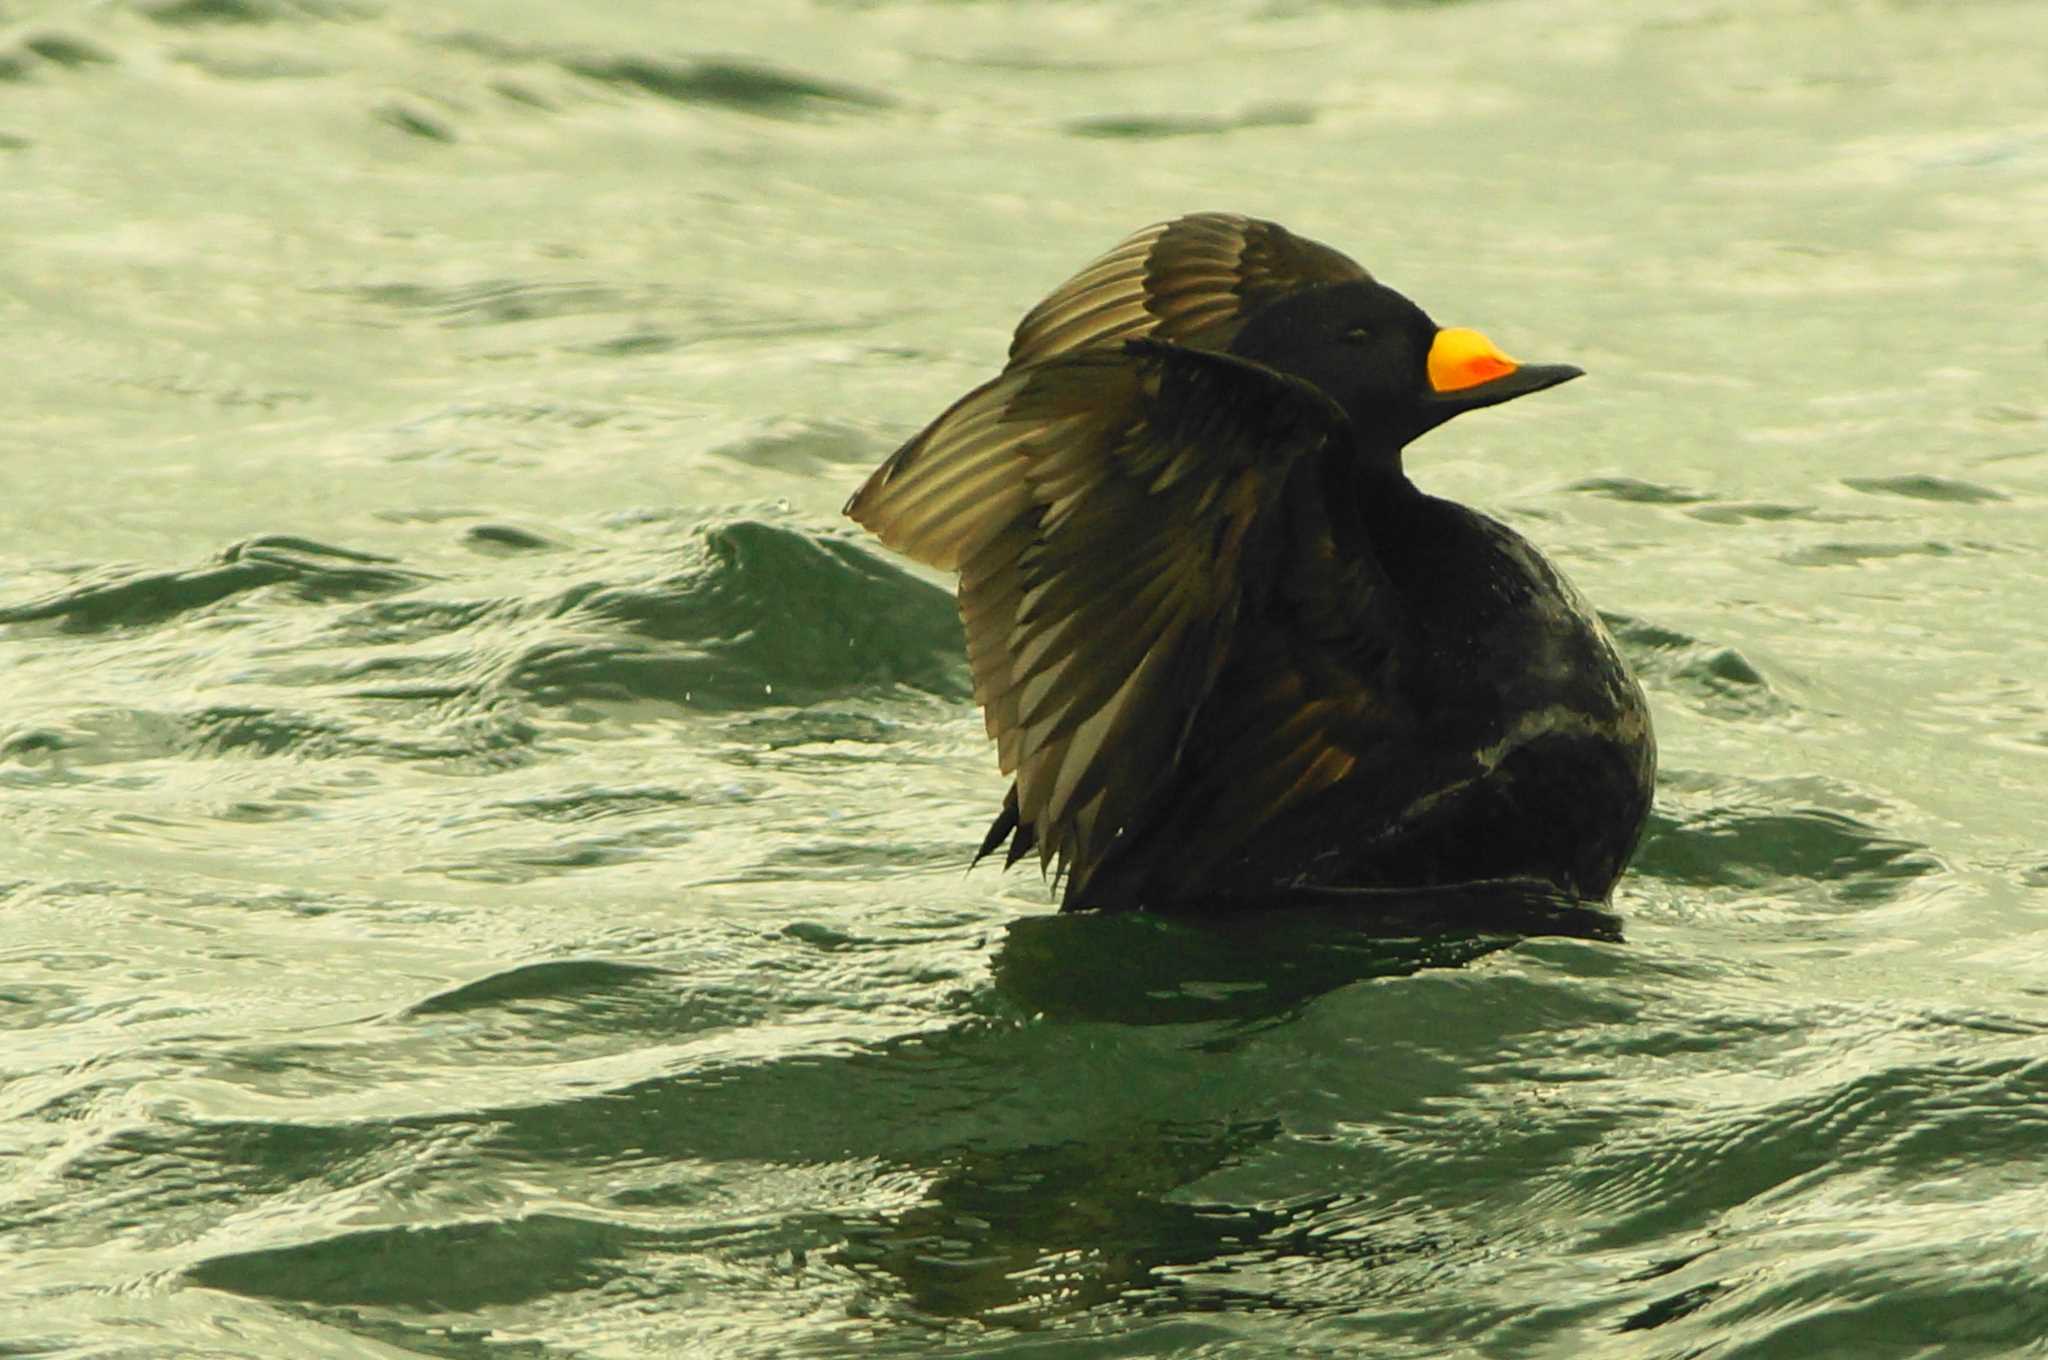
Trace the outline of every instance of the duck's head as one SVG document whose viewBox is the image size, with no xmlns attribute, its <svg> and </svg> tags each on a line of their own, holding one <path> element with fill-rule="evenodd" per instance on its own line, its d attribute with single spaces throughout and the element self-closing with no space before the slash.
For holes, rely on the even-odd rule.
<svg viewBox="0 0 2048 1360">
<path fill-rule="evenodd" d="M 1409 299 L 1374 281 L 1354 281 L 1304 289 L 1273 301 L 1252 315 L 1230 345 L 1231 352 L 1312 383 L 1345 410 L 1357 432 L 1361 448 L 1391 453 L 1456 415 L 1551 387 L 1583 374 L 1575 365 L 1518 364 L 1477 330 L 1440 327 Z"/>
</svg>

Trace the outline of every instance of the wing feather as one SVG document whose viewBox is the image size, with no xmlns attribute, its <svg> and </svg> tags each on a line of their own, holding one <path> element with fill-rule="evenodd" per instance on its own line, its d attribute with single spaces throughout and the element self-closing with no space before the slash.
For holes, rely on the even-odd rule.
<svg viewBox="0 0 2048 1360">
<path fill-rule="evenodd" d="M 848 513 L 889 545 L 938 567 L 957 567 L 973 682 L 1003 768 L 1016 782 L 998 825 L 1070 874 L 1077 890 L 1126 831 L 1144 822 L 1179 761 L 1190 723 L 1229 657 L 1240 619 L 1268 594 L 1288 517 L 1279 494 L 1294 466 L 1349 438 L 1341 411 L 1305 383 L 1243 360 L 1150 340 L 1069 351 L 1009 369 L 953 406 L 882 465 L 848 504 Z M 1095 267 L 1107 279 L 1141 256 L 1128 250 L 1122 263 Z"/>
<path fill-rule="evenodd" d="M 1145 824 L 1111 845 L 1089 884 L 1090 899 L 1069 893 L 1067 906 L 1133 905 L 1141 901 L 1196 900 L 1226 881 L 1244 887 L 1233 866 L 1254 853 L 1272 857 L 1271 872 L 1313 874 L 1313 860 L 1288 861 L 1300 848 L 1264 843 L 1271 829 L 1345 785 L 1344 816 L 1313 842 L 1319 849 L 1370 836 L 1381 815 L 1389 819 L 1400 810 L 1391 804 L 1376 810 L 1367 770 L 1394 770 L 1421 755 L 1409 748 L 1418 720 L 1402 690 L 1393 650 L 1386 645 L 1398 627 L 1387 592 L 1368 585 L 1339 604 L 1315 603 L 1312 609 L 1343 608 L 1351 614 L 1352 645 L 1333 651 L 1304 635 L 1303 602 L 1284 598 L 1290 592 L 1284 583 L 1270 613 L 1241 639 L 1239 653 L 1215 682 L 1215 699 L 1205 707 L 1190 738 L 1170 805 L 1157 806 Z M 1296 561 L 1286 573 L 1287 583 L 1312 579 L 1313 562 Z M 1324 576 L 1311 589 L 1320 594 L 1342 589 L 1342 579 Z"/>
<path fill-rule="evenodd" d="M 1144 227 L 1078 272 L 1028 313 L 1015 331 L 1008 361 L 1012 369 L 1083 349 L 1110 347 L 1131 338 L 1148 338 L 1219 350 L 1225 349 L 1251 314 L 1283 295 L 1320 285 L 1370 280 L 1365 270 L 1340 252 L 1293 234 L 1274 223 L 1235 214 L 1206 212 Z"/>
</svg>

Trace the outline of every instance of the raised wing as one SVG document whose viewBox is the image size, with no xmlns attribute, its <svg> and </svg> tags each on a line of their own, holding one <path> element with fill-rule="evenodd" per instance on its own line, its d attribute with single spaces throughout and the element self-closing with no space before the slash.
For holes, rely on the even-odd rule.
<svg viewBox="0 0 2048 1360">
<path fill-rule="evenodd" d="M 1327 284 L 1370 280 L 1367 271 L 1340 252 L 1290 233 L 1273 222 L 1210 211 L 1142 228 L 1068 280 L 1028 313 L 1015 332 L 1007 365 L 1012 369 L 1059 355 L 1146 337 L 1203 349 L 1224 350 L 1250 315 L 1269 302 L 1302 289 Z"/>
<path fill-rule="evenodd" d="M 1003 770 L 1017 779 L 1004 819 L 1048 861 L 1057 856 L 1079 889 L 1120 832 L 1139 823 L 1175 770 L 1190 723 L 1227 659 L 1242 618 L 1260 606 L 1286 542 L 1285 486 L 1294 468 L 1350 436 L 1341 411 L 1309 385 L 1237 358 L 1139 340 L 1110 349 L 1092 348 L 1008 371 L 957 403 L 880 467 L 848 504 L 847 512 L 898 551 L 961 573 L 960 600 L 974 682 Z"/>
</svg>

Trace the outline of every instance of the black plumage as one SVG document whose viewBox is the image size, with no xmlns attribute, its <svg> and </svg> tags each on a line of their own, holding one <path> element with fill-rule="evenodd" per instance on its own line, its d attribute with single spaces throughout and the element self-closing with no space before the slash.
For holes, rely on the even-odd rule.
<svg viewBox="0 0 2048 1360">
<path fill-rule="evenodd" d="M 1474 331 L 1446 330 L 1340 253 L 1257 219 L 1205 212 L 1141 230 L 1063 285 L 1022 320 L 1003 373 L 964 397 L 881 465 L 846 508 L 894 549 L 956 571 L 976 692 L 1012 787 L 981 849 L 1060 865 L 1067 908 L 1248 906 L 1336 888 L 1407 888 L 1480 880 L 1531 880 L 1582 899 L 1604 899 L 1628 858 L 1650 806 L 1655 749 L 1645 700 L 1596 616 L 1531 545 L 1501 523 L 1416 489 L 1402 468 L 1403 447 L 1447 418 L 1578 377 L 1577 368 L 1515 364 Z"/>
</svg>

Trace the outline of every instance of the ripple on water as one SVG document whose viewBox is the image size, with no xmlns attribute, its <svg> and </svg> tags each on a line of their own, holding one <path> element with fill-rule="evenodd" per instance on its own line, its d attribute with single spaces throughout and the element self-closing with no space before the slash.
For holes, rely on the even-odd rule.
<svg viewBox="0 0 2048 1360">
<path fill-rule="evenodd" d="M 357 300 L 403 314 L 419 316 L 451 329 L 497 326 L 578 316 L 671 311 L 679 305 L 676 296 L 659 288 L 634 289 L 586 281 L 537 281 L 489 279 L 453 286 L 433 286 L 405 283 L 366 285 L 349 290 Z"/>
<path fill-rule="evenodd" d="M 200 702 L 164 711 L 127 710 L 59 686 L 45 689 L 42 714 L 24 708 L 0 745 L 10 760 L 55 767 L 160 756 L 381 756 L 410 761 L 523 762 L 538 736 L 527 704 L 561 706 L 627 699 L 704 710 L 782 709 L 898 687 L 959 701 L 969 696 L 957 615 L 949 595 L 847 539 L 743 519 L 704 527 L 680 545 L 662 544 L 648 575 L 648 554 L 580 553 L 601 572 L 563 591 L 557 574 L 532 571 L 533 594 L 478 599 L 438 598 L 422 590 L 443 580 L 383 556 L 277 534 L 248 539 L 201 568 L 171 571 L 99 570 L 39 599 L 0 606 L 0 627 L 88 635 L 90 647 L 120 649 L 130 665 L 158 667 L 164 694 L 199 693 Z M 464 534 L 510 564 L 556 549 L 544 536 L 485 523 Z M 819 713 L 781 744 L 875 738 L 859 715 Z M 197 652 L 180 645 L 175 673 L 153 650 L 195 619 L 230 640 Z M 311 613 L 240 602 L 265 590 Z M 54 652 L 33 662 L 55 672 L 78 662 Z"/>
<path fill-rule="evenodd" d="M 423 140 L 445 144 L 455 143 L 459 138 L 453 126 L 444 118 L 426 110 L 415 103 L 400 101 L 389 101 L 373 109 L 373 116 L 380 121 L 400 131 Z"/>
<path fill-rule="evenodd" d="M 225 549 L 214 563 L 176 572 L 108 569 L 42 599 L 0 608 L 0 625 L 50 621 L 67 630 L 82 631 L 159 623 L 246 592 L 277 584 L 305 602 L 347 600 L 411 589 L 433 578 L 393 565 L 395 559 L 287 535 L 261 535 Z"/>
<path fill-rule="evenodd" d="M 1809 1063 L 1785 1069 L 1775 1085 L 1803 1088 L 1766 1104 L 1685 1105 L 1666 1119 L 1630 1124 L 1590 1149 L 1544 1197 L 1567 1199 L 1597 1251 L 1619 1251 L 1661 1241 L 1696 1241 L 1700 1248 L 1636 1277 L 1669 1280 L 1618 1324 L 1621 1331 L 1668 1327 L 1716 1338 L 1715 1353 L 1808 1354 L 1857 1352 L 1877 1334 L 1915 1338 L 1915 1348 L 1965 1338 L 1975 1309 L 1992 1337 L 2024 1335 L 2023 1314 L 2048 1321 L 2048 1288 L 2012 1270 L 2009 1252 L 2002 1268 L 1967 1283 L 1957 1280 L 1959 1261 L 1977 1253 L 1947 1214 L 1951 1198 L 1977 1200 L 2018 1147 L 2039 1145 L 2048 1132 L 2048 1062 L 2016 1050 L 2006 1055 L 1864 1064 L 1852 1076 L 1814 1082 L 1824 1070 Z M 1870 1315 L 1893 1310 L 1886 1301 L 1912 1300 L 1881 1333 L 1870 1330 Z M 2030 1216 L 2023 1193 L 2014 1199 L 2015 1224 Z"/>
<path fill-rule="evenodd" d="M 750 466 L 812 476 L 837 473 L 849 463 L 859 464 L 880 457 L 879 442 L 873 434 L 845 421 L 783 418 L 764 423 L 751 433 L 713 449 L 711 454 Z"/>
<path fill-rule="evenodd" d="M 1977 504 L 2010 500 L 2007 495 L 1991 487 L 1964 480 L 1928 474 L 1915 474 L 1883 478 L 1844 478 L 1843 485 L 1866 494 L 1895 496 L 1909 499 L 1964 504 Z"/>
<path fill-rule="evenodd" d="M 652 983 L 672 975 L 660 967 L 597 959 L 552 959 L 518 965 L 431 995 L 406 1008 L 404 1014 L 410 1017 L 463 1012 L 485 1007 L 585 996 L 592 992 Z"/>
<path fill-rule="evenodd" d="M 635 55 L 561 57 L 561 66 L 573 74 L 680 103 L 717 106 L 750 114 L 786 117 L 837 111 L 876 111 L 894 107 L 898 101 L 885 93 L 838 80 L 815 76 L 745 59 L 719 58 L 680 61 Z"/>
<path fill-rule="evenodd" d="M 566 703 L 581 699 L 652 699 L 704 708 L 737 708 L 804 704 L 864 689 L 901 685 L 950 698 L 968 697 L 960 625 L 949 595 L 849 541 L 747 520 L 707 529 L 686 551 L 681 572 L 630 586 L 588 582 L 561 596 L 556 611 L 565 632 L 582 633 L 587 640 L 551 639 L 532 646 L 511 666 L 506 683 L 546 703 Z"/>
<path fill-rule="evenodd" d="M 1978 552 L 1992 550 L 1982 545 L 1952 543 L 1939 540 L 1920 540 L 1908 542 L 1827 542 L 1810 545 L 1781 554 L 1779 559 L 1790 565 L 1804 567 L 1857 567 L 1900 559 L 1923 557 L 1946 558 L 1963 551 Z"/>
<path fill-rule="evenodd" d="M 192 1284 L 248 1295 L 288 1299 L 307 1304 L 461 1311 L 519 1303 L 603 1285 L 615 1276 L 620 1259 L 648 1250 L 662 1235 L 592 1219 L 540 1213 L 441 1225 L 398 1225 L 348 1232 L 317 1241 L 213 1257 L 185 1272 Z"/>
<path fill-rule="evenodd" d="M 488 278 L 459 284 L 386 282 L 329 289 L 362 305 L 368 325 L 422 324 L 453 332 L 471 332 L 472 353 L 500 359 L 527 349 L 609 357 L 665 353 L 688 346 L 754 338 L 841 334 L 876 318 L 830 312 L 828 303 L 791 304 L 777 311 L 760 297 L 741 297 L 704 282 L 686 292 L 671 285 L 620 284 L 577 278 Z M 621 413 L 604 409 L 561 409 L 542 404 L 528 409 L 488 404 L 462 407 L 447 417 L 459 421 L 472 442 L 480 421 L 494 419 L 519 424 L 545 418 L 581 427 L 612 421 Z M 424 111 L 385 105 L 378 115 L 411 133 L 434 141 L 446 125 Z M 464 446 L 463 456 L 486 461 L 511 456 L 507 451 Z M 409 448 L 393 455 L 396 459 L 430 456 Z M 418 434 L 422 421 L 406 424 L 401 434 Z"/>
<path fill-rule="evenodd" d="M 1313 105 L 1297 103 L 1259 104 L 1225 116 L 1202 114 L 1157 115 L 1100 115 L 1072 120 L 1062 125 L 1062 130 L 1078 137 L 1125 140 L 1153 140 L 1193 136 L 1215 135 L 1246 129 L 1307 126 L 1315 121 L 1318 111 Z"/>
<path fill-rule="evenodd" d="M 2048 1060 L 2012 1057 L 1881 1065 L 1758 1107 L 1743 1103 L 1689 1110 L 1683 1116 L 1629 1125 L 1587 1152 L 1567 1177 L 1564 1190 L 1579 1212 L 1606 1220 L 1596 1239 L 1603 1248 L 1649 1241 L 1707 1225 L 1718 1215 L 1792 1192 L 1811 1175 L 1856 1177 L 1867 1171 L 1904 1185 L 1934 1180 L 2048 1136 Z"/>
<path fill-rule="evenodd" d="M 332 22 L 364 16 L 372 11 L 358 0 L 147 0 L 136 7 L 144 17 L 167 27 L 252 26 L 290 21 L 311 22 Z"/>
<path fill-rule="evenodd" d="M 1757 665 L 1734 647 L 1700 639 L 1667 627 L 1614 612 L 1603 611 L 1601 615 L 1637 676 L 1655 693 L 1680 698 L 1710 716 L 1727 719 L 1783 718 L 1796 713 L 1796 706 L 1778 693 Z"/>
<path fill-rule="evenodd" d="M 516 526 L 501 524 L 480 524 L 469 527 L 463 534 L 464 545 L 486 555 L 503 556 L 533 552 L 560 551 L 562 546 L 542 534 Z"/>
<path fill-rule="evenodd" d="M 1636 873 L 1673 882 L 1709 888 L 1816 891 L 1842 905 L 1867 905 L 1893 901 L 1919 880 L 1945 872 L 1946 867 L 1926 845 L 1887 832 L 1858 816 L 1870 801 L 1846 790 L 1830 791 L 1805 780 L 1786 785 L 1751 781 L 1718 782 L 1705 790 L 1687 789 L 1682 776 L 1667 781 L 1630 869 Z M 1835 806 L 1807 801 L 1818 792 Z"/>
<path fill-rule="evenodd" d="M 1723 525 L 1736 525 L 1749 521 L 1776 522 L 1817 517 L 1817 508 L 1811 505 L 1776 502 L 1733 501 L 1694 505 L 1687 510 L 1689 516 L 1702 522 Z"/>
<path fill-rule="evenodd" d="M 578 78 L 632 93 L 680 103 L 764 117 L 800 118 L 843 113 L 873 113 L 898 107 L 898 98 L 884 91 L 743 56 L 664 57 L 645 53 L 575 50 L 511 41 L 497 34 L 472 29 L 431 39 L 439 45 L 475 53 L 503 66 L 546 65 Z"/>
<path fill-rule="evenodd" d="M 22 53 L 63 69 L 70 70 L 116 64 L 114 55 L 96 44 L 64 33 L 46 30 L 32 34 L 21 40 L 20 47 Z"/>
<path fill-rule="evenodd" d="M 1568 485 L 1566 490 L 1629 503 L 1660 505 L 1692 505 L 1712 500 L 1708 494 L 1678 486 L 1653 482 L 1636 478 L 1619 476 L 1581 479 Z"/>
</svg>

